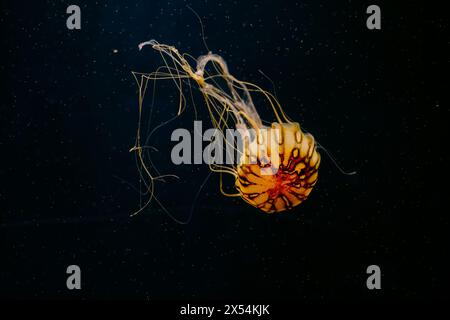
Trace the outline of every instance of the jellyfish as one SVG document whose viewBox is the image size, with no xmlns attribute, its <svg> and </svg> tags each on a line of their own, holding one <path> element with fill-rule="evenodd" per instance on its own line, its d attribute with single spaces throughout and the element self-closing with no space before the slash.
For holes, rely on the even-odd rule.
<svg viewBox="0 0 450 320">
<path fill-rule="evenodd" d="M 179 52 L 176 47 L 159 43 L 155 39 L 139 44 L 139 49 L 149 45 L 160 54 L 165 64 L 153 73 L 133 72 L 139 87 L 139 120 L 135 144 L 131 150 L 136 152 L 142 175 L 147 177 L 146 187 L 149 195 L 148 203 L 154 198 L 154 182 L 166 176 L 153 173 L 143 150 L 141 120 L 143 96 L 149 80 L 173 80 L 179 92 L 178 116 L 186 109 L 187 99 L 183 93 L 182 87 L 187 82 L 190 86 L 194 85 L 202 94 L 204 106 L 207 110 L 213 126 L 222 131 L 228 128 L 237 128 L 242 135 L 243 143 L 236 161 L 232 164 L 209 164 L 211 171 L 220 173 L 220 191 L 225 196 L 242 198 L 247 203 L 265 213 L 278 213 L 294 208 L 307 199 L 318 180 L 318 173 L 321 157 L 317 150 L 317 145 L 313 136 L 303 131 L 298 123 L 289 119 L 274 95 L 255 84 L 237 79 L 230 73 L 226 61 L 219 55 L 211 52 L 196 59 L 188 54 Z M 262 121 L 253 102 L 255 95 L 260 95 L 273 115 L 271 122 Z M 235 192 L 224 191 L 222 174 L 228 174 L 233 177 Z"/>
</svg>

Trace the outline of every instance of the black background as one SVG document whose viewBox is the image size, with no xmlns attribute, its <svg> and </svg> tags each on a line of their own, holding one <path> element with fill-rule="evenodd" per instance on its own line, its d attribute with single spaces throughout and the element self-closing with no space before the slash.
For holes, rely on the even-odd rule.
<svg viewBox="0 0 450 320">
<path fill-rule="evenodd" d="M 372 32 L 366 28 L 366 1 L 114 1 L 39 1 L 33 2 L 1 1 L 1 41 L 0 230 L 0 298 L 92 298 L 177 299 L 191 298 L 314 299 L 388 299 L 449 297 L 444 273 L 449 249 L 445 239 L 449 220 L 445 205 L 447 165 L 446 140 L 448 107 L 440 97 L 447 82 L 436 77 L 444 72 L 439 64 L 447 60 L 437 46 L 447 29 L 445 18 L 434 14 L 440 9 L 410 1 L 400 4 L 378 1 L 382 11 L 382 30 Z M 130 185 L 139 185 L 134 156 L 127 151 L 133 146 L 137 119 L 137 90 L 130 71 L 151 72 L 163 63 L 152 49 L 136 50 L 139 43 L 153 38 L 196 56 L 205 53 L 197 19 L 185 6 L 190 5 L 202 18 L 209 48 L 225 58 L 233 75 L 271 89 L 271 83 L 257 71 L 261 69 L 274 81 L 277 95 L 287 114 L 314 135 L 346 170 L 357 170 L 357 176 L 343 176 L 323 154 L 318 184 L 307 201 L 289 213 L 266 215 L 239 200 L 221 196 L 216 175 L 212 177 L 201 191 L 190 224 L 180 225 L 154 205 L 136 217 L 129 217 L 139 206 L 139 195 Z M 209 171 L 203 166 L 175 168 L 170 164 L 170 131 L 177 127 L 192 129 L 192 109 L 159 132 L 152 143 L 162 151 L 155 155 L 160 170 L 167 173 L 177 170 L 183 173 L 181 180 L 158 185 L 158 196 L 180 220 L 188 217 L 193 197 Z M 158 89 L 153 126 L 173 116 L 177 108 L 176 88 L 167 84 Z M 66 290 L 66 266 L 77 263 L 82 269 L 82 291 Z M 382 291 L 366 290 L 366 268 L 373 263 L 382 269 Z M 82 13 L 82 29 L 71 31 L 66 28 L 66 7 L 78 3 Z M 266 107 L 256 105 L 264 120 L 273 120 Z"/>
</svg>

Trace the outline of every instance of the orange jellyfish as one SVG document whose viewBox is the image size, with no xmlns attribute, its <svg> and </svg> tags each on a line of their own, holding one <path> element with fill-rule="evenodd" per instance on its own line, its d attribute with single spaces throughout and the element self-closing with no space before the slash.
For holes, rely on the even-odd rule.
<svg viewBox="0 0 450 320">
<path fill-rule="evenodd" d="M 161 54 L 164 65 L 154 72 L 149 74 L 133 72 L 139 87 L 139 121 L 135 146 L 129 151 L 136 151 L 138 160 L 142 168 L 141 172 L 148 178 L 146 185 L 149 195 L 148 204 L 154 197 L 154 181 L 164 177 L 156 175 L 151 171 L 147 162 L 141 137 L 141 124 L 142 102 L 148 80 L 170 79 L 174 81 L 180 93 L 178 116 L 185 110 L 187 100 L 181 89 L 185 82 L 194 82 L 203 96 L 204 104 L 207 109 L 213 126 L 223 132 L 227 128 L 236 128 L 242 133 L 244 143 L 236 163 L 229 165 L 209 164 L 211 170 L 220 173 L 220 191 L 226 196 L 238 196 L 251 205 L 267 213 L 281 212 L 293 208 L 307 199 L 317 181 L 320 156 L 316 148 L 316 142 L 311 134 L 303 132 L 299 124 L 288 119 L 274 95 L 254 84 L 236 79 L 230 72 L 224 59 L 220 56 L 211 52 L 196 59 L 187 54 L 182 54 L 174 47 L 152 40 L 139 44 L 139 50 L 148 45 Z M 269 126 L 264 125 L 256 109 L 252 97 L 256 95 L 261 95 L 273 113 L 275 121 Z M 233 176 L 236 193 L 224 192 L 222 174 L 229 174 Z M 194 61 L 195 66 L 187 61 Z"/>
</svg>

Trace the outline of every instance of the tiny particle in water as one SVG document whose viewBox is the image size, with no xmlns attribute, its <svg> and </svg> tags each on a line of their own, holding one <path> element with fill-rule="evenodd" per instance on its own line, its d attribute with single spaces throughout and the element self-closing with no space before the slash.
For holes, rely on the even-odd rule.
<svg viewBox="0 0 450 320">
<path fill-rule="evenodd" d="M 118 53 L 118 49 L 113 49 L 113 53 Z"/>
</svg>

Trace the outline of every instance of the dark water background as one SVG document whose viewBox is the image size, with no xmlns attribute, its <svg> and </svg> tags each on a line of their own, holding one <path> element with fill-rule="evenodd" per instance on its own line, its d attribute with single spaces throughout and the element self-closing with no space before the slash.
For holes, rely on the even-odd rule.
<svg viewBox="0 0 450 320">
<path fill-rule="evenodd" d="M 432 18 L 422 6 L 413 2 L 395 6 L 386 1 L 378 2 L 382 10 L 382 31 L 369 31 L 365 26 L 367 1 L 77 1 L 82 10 L 82 30 L 68 31 L 65 10 L 71 3 L 64 1 L 1 1 L 1 69 L 2 73 L 0 199 L 0 296 L 4 298 L 244 298 L 305 299 L 354 298 L 361 299 L 412 298 L 448 296 L 442 276 L 448 251 L 443 238 L 449 222 L 444 207 L 444 189 L 437 185 L 445 172 L 446 155 L 438 138 L 447 130 L 444 119 L 448 112 L 433 90 L 424 89 L 441 56 L 432 48 L 440 33 L 426 34 L 427 27 L 443 32 L 443 20 Z M 357 170 L 357 176 L 343 176 L 324 155 L 318 182 L 309 199 L 293 211 L 277 215 L 265 215 L 236 198 L 226 198 L 219 194 L 218 179 L 214 174 L 199 195 L 190 224 L 178 225 L 155 205 L 133 219 L 128 216 L 139 207 L 139 194 L 124 181 L 139 185 L 135 161 L 131 153 L 137 121 L 137 90 L 130 71 L 152 72 L 161 64 L 160 56 L 147 47 L 139 53 L 137 44 L 153 38 L 196 56 L 205 54 L 198 21 L 185 5 L 190 5 L 202 18 L 209 48 L 225 58 L 233 75 L 271 90 L 271 83 L 257 71 L 261 70 L 273 80 L 279 99 L 288 115 L 314 135 L 346 170 Z M 181 172 L 181 181 L 158 185 L 158 196 L 180 220 L 188 217 L 195 194 L 208 173 L 206 166 L 175 168 L 170 163 L 170 131 L 177 127 L 192 129 L 192 113 L 187 113 L 157 133 L 151 143 L 161 149 L 154 157 L 162 173 Z M 168 119 L 176 113 L 177 99 L 175 87 L 163 83 L 157 90 L 154 124 Z M 82 271 L 82 291 L 72 292 L 65 287 L 67 265 L 78 264 Z M 372 264 L 380 265 L 383 274 L 381 291 L 366 290 L 366 267 Z M 263 118 L 272 121 L 270 111 L 257 105 Z"/>
</svg>

